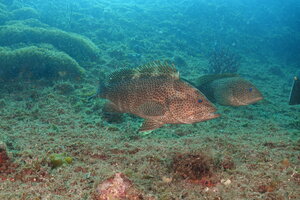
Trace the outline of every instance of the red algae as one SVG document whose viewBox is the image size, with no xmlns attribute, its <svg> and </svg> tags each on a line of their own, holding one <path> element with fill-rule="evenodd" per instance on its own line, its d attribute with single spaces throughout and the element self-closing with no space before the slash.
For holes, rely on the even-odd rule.
<svg viewBox="0 0 300 200">
<path fill-rule="evenodd" d="M 208 154 L 201 152 L 199 153 L 188 153 L 180 154 L 176 155 L 173 159 L 173 169 L 175 173 L 176 174 L 184 178 L 192 180 L 198 180 L 202 178 L 203 177 L 208 177 L 212 176 L 214 164 L 213 163 L 213 158 L 208 155 Z"/>
<path fill-rule="evenodd" d="M 1 142 L 0 143 L 0 166 L 4 164 L 9 161 L 9 158 L 7 154 L 7 148 L 5 143 Z"/>
<path fill-rule="evenodd" d="M 6 144 L 2 142 L 0 142 L 0 180 L 4 181 L 7 180 L 14 181 L 16 180 L 8 175 L 15 173 L 16 169 L 19 166 L 16 164 L 12 163 L 8 155 Z"/>
</svg>

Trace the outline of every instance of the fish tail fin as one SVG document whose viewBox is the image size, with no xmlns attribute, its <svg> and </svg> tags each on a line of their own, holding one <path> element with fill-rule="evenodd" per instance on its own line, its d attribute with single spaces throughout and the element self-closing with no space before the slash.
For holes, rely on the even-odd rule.
<svg viewBox="0 0 300 200">
<path fill-rule="evenodd" d="M 99 82 L 98 88 L 96 93 L 88 98 L 88 100 L 90 100 L 94 99 L 98 97 L 101 97 L 99 98 L 103 97 L 104 93 L 105 89 L 106 91 L 105 77 L 104 75 L 100 77 L 98 82 Z"/>
</svg>

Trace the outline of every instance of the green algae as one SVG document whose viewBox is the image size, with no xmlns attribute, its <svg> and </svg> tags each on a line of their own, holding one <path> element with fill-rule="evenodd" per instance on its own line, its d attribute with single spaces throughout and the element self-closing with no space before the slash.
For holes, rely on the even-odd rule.
<svg viewBox="0 0 300 200">
<path fill-rule="evenodd" d="M 28 46 L 30 47 L 26 47 L 13 50 L 6 48 L 0 48 L 0 79 L 4 80 L 21 79 L 39 79 L 43 78 L 50 79 L 66 79 L 77 80 L 81 78 L 84 74 L 85 70 L 73 59 L 68 55 L 63 52 L 60 52 L 55 50 L 33 46 Z"/>
<path fill-rule="evenodd" d="M 97 60 L 99 51 L 97 47 L 93 42 L 86 38 L 80 35 L 73 33 L 66 32 L 58 29 L 52 28 L 31 27 L 17 23 L 18 24 L 6 25 L 0 27 L 0 45 L 5 46 L 9 46 L 18 44 L 22 43 L 28 45 L 46 43 L 53 45 L 57 49 L 66 53 L 79 62 L 89 61 L 93 61 Z"/>
<path fill-rule="evenodd" d="M 64 153 L 60 154 L 51 154 L 49 157 L 50 161 L 49 159 L 49 164 L 50 164 L 52 168 L 57 168 L 63 166 L 65 164 L 72 164 L 73 162 L 73 158 L 69 156 L 68 156 Z"/>
</svg>

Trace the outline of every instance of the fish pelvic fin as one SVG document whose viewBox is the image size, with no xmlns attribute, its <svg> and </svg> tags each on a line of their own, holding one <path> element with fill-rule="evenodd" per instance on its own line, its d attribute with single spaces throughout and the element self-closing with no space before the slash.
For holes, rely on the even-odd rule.
<svg viewBox="0 0 300 200">
<path fill-rule="evenodd" d="M 104 112 L 117 113 L 123 113 L 118 107 L 117 105 L 111 102 L 108 102 L 104 104 L 103 110 Z"/>
<path fill-rule="evenodd" d="M 164 123 L 157 121 L 149 119 L 146 119 L 143 123 L 139 130 L 139 132 L 149 131 L 152 130 L 162 127 L 164 124 Z"/>
</svg>

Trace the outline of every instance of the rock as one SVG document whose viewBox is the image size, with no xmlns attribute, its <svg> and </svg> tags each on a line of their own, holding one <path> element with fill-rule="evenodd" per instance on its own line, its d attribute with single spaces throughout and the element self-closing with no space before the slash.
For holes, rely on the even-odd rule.
<svg viewBox="0 0 300 200">
<path fill-rule="evenodd" d="M 22 48 L 15 49 L 5 48 L 0 48 L 0 80 L 13 80 L 17 79 L 19 80 L 23 79 L 27 80 L 48 79 L 60 79 L 79 80 L 85 75 L 85 71 L 75 60 L 65 53 L 52 49 L 45 48 L 34 46 L 30 46 Z"/>
<path fill-rule="evenodd" d="M 23 8 L 16 9 L 12 11 L 12 18 L 15 20 L 22 20 L 27 19 L 34 18 L 38 19 L 39 18 L 39 14 L 34 8 L 28 7 L 21 7 Z"/>
<path fill-rule="evenodd" d="M 67 54 L 81 64 L 84 62 L 96 61 L 99 57 L 99 49 L 92 41 L 85 37 L 74 33 L 67 32 L 57 29 L 53 28 L 33 27 L 28 26 L 21 23 L 17 23 L 18 21 L 14 24 L 0 26 L 0 46 L 14 46 L 20 44 L 24 45 L 41 44 L 50 44 L 58 50 L 63 52 Z"/>
<path fill-rule="evenodd" d="M 231 180 L 230 179 L 226 179 L 225 181 L 225 179 L 221 179 L 221 181 L 220 182 L 226 186 L 230 185 L 231 184 Z"/>
<path fill-rule="evenodd" d="M 100 184 L 98 185 L 95 196 L 95 200 L 140 200 L 145 199 L 141 193 L 135 188 L 130 180 L 122 173 L 116 173 L 115 175 L 109 178 Z"/>
</svg>

